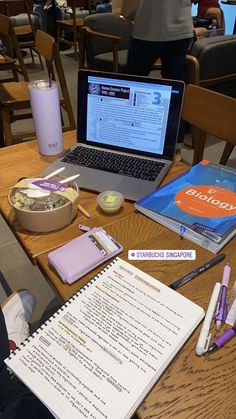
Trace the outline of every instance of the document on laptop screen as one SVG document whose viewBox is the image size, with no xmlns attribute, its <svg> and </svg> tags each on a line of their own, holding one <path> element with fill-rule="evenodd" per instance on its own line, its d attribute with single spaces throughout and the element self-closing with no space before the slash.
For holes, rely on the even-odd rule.
<svg viewBox="0 0 236 419">
<path fill-rule="evenodd" d="M 153 153 L 163 154 L 172 89 L 170 85 L 153 84 L 139 82 L 135 81 L 89 76 L 88 81 L 87 114 L 87 141 L 122 147 L 133 150 L 143 151 Z"/>
</svg>

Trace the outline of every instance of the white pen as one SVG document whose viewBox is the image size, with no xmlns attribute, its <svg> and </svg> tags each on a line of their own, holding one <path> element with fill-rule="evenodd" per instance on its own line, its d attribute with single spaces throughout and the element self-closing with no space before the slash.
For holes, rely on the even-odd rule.
<svg viewBox="0 0 236 419">
<path fill-rule="evenodd" d="M 207 352 L 211 336 L 209 333 L 211 325 L 211 324 L 215 311 L 218 300 L 221 287 L 221 283 L 217 282 L 214 287 L 210 301 L 208 307 L 203 323 L 202 327 L 196 347 L 196 353 L 199 357 L 200 356 Z"/>
</svg>

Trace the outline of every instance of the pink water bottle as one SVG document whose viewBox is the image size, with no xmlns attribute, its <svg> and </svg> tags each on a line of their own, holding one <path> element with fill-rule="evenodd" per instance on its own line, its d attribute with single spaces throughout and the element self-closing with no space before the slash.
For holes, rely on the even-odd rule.
<svg viewBox="0 0 236 419">
<path fill-rule="evenodd" d="M 63 151 L 63 145 L 62 130 L 60 108 L 58 84 L 54 81 L 40 80 L 29 82 L 28 87 L 30 100 L 32 111 L 36 134 L 38 140 L 39 150 L 42 155 L 57 155 Z"/>
</svg>

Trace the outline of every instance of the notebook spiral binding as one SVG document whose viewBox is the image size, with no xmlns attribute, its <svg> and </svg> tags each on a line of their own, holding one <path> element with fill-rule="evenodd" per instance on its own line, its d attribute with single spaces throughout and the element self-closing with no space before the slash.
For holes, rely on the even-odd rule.
<svg viewBox="0 0 236 419">
<path fill-rule="evenodd" d="M 95 276 L 86 284 L 75 294 L 66 302 L 45 322 L 44 322 L 42 326 L 41 326 L 20 344 L 18 348 L 14 349 L 16 350 L 10 354 L 8 358 L 9 359 L 13 358 L 21 349 L 37 335 L 38 335 L 40 331 L 44 329 L 52 320 L 56 318 L 58 314 L 62 312 L 69 305 L 75 300 L 76 300 L 78 296 L 82 293 L 104 273 L 118 260 L 118 258 L 114 258 L 108 265 Z"/>
</svg>

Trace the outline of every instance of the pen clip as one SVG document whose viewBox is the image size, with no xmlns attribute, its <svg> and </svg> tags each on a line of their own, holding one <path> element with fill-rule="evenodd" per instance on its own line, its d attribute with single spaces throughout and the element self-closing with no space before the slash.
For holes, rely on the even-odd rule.
<svg viewBox="0 0 236 419">
<path fill-rule="evenodd" d="M 205 346 L 203 350 L 203 353 L 206 353 L 208 350 L 210 342 L 211 337 L 211 333 L 210 332 L 206 340 Z"/>
</svg>

